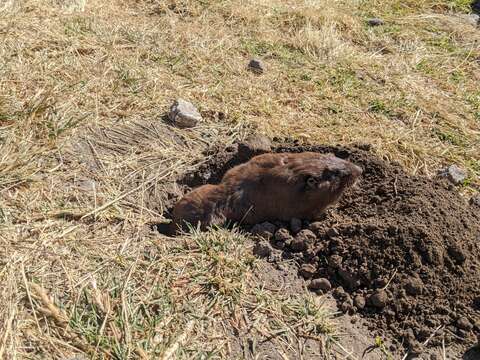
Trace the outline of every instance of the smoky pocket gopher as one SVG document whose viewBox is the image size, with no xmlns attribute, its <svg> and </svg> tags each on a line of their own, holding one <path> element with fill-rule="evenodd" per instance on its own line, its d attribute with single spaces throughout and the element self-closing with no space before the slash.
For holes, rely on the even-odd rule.
<svg viewBox="0 0 480 360">
<path fill-rule="evenodd" d="M 362 169 L 354 164 L 330 154 L 323 154 L 311 152 L 269 154 L 257 155 L 249 161 L 228 170 L 218 185 L 203 185 L 186 194 L 175 206 L 173 212 L 172 230 L 185 229 L 188 223 L 195 227 L 199 224 L 202 231 L 213 225 L 220 225 L 227 220 L 246 224 L 255 224 L 260 222 L 277 220 L 288 221 L 293 218 L 312 220 L 317 219 L 327 207 L 338 200 L 346 188 L 352 185 L 362 173 Z"/>
</svg>

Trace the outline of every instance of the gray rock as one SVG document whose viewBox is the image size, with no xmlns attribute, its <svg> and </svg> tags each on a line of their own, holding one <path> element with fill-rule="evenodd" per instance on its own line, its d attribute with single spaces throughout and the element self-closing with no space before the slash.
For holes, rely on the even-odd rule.
<svg viewBox="0 0 480 360">
<path fill-rule="evenodd" d="M 258 59 L 251 59 L 248 65 L 248 69 L 258 74 L 262 74 L 265 70 L 265 67 L 262 61 Z"/>
<path fill-rule="evenodd" d="M 379 26 L 384 25 L 384 21 L 382 19 L 378 18 L 371 18 L 367 20 L 368 25 L 373 26 Z"/>
<path fill-rule="evenodd" d="M 454 164 L 440 171 L 440 176 L 443 176 L 447 178 L 450 182 L 456 185 L 460 184 L 461 183 L 466 179 L 468 175 L 466 170 Z"/>
<path fill-rule="evenodd" d="M 183 99 L 179 98 L 173 103 L 170 109 L 169 115 L 169 119 L 177 126 L 181 128 L 188 128 L 196 126 L 198 122 L 202 120 L 202 116 L 197 109 L 193 104 Z"/>
<path fill-rule="evenodd" d="M 256 256 L 263 257 L 269 257 L 272 253 L 273 249 L 269 243 L 267 241 L 263 240 L 257 242 L 254 247 L 253 252 Z"/>
</svg>

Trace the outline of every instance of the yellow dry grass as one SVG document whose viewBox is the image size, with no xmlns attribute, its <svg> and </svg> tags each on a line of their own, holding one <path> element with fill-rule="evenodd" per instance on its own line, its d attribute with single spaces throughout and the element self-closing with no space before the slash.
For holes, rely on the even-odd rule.
<svg viewBox="0 0 480 360">
<path fill-rule="evenodd" d="M 456 162 L 468 168 L 470 189 L 478 187 L 480 171 L 480 90 L 480 31 L 454 12 L 466 11 L 466 1 L 419 1 L 201 0 L 106 0 L 9 0 L 0 2 L 0 283 L 0 358 L 65 358 L 79 352 L 93 358 L 206 357 L 229 358 L 239 338 L 250 348 L 247 338 L 273 339 L 279 354 L 299 354 L 302 336 L 336 342 L 327 312 L 305 293 L 287 297 L 252 278 L 256 262 L 249 256 L 246 234 L 223 231 L 199 234 L 172 241 L 150 231 L 147 224 L 162 218 L 167 189 L 176 191 L 174 179 L 199 165 L 207 148 L 228 144 L 255 130 L 271 137 L 292 137 L 308 143 L 370 143 L 381 157 L 402 163 L 410 172 L 431 175 L 444 163 Z M 167 125 L 162 118 L 175 97 L 184 97 L 198 105 L 206 120 L 195 129 L 179 130 Z M 268 69 L 261 77 L 246 70 L 250 57 L 261 57 Z M 385 26 L 369 28 L 364 20 L 373 15 L 384 18 Z"/>
</svg>

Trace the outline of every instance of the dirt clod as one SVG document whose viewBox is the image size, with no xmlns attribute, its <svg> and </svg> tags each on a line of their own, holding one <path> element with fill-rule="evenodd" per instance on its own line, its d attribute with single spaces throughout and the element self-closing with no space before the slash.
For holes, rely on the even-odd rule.
<svg viewBox="0 0 480 360">
<path fill-rule="evenodd" d="M 273 249 L 269 243 L 268 241 L 262 240 L 256 243 L 254 247 L 253 252 L 256 256 L 263 257 L 269 257 L 272 253 Z"/>
<path fill-rule="evenodd" d="M 276 227 L 273 223 L 266 222 L 252 226 L 251 233 L 267 239 L 272 238 L 276 231 Z"/>
<path fill-rule="evenodd" d="M 480 194 L 479 194 L 472 196 L 469 202 L 470 204 L 475 206 L 480 207 Z"/>
<path fill-rule="evenodd" d="M 465 317 L 461 317 L 457 320 L 456 324 L 458 328 L 463 330 L 470 331 L 473 327 L 473 326 L 469 320 Z"/>
<path fill-rule="evenodd" d="M 367 20 L 367 23 L 371 26 L 376 27 L 374 26 L 379 26 L 384 24 L 384 21 L 382 19 L 378 18 L 371 18 Z"/>
<path fill-rule="evenodd" d="M 366 301 L 364 297 L 360 295 L 356 295 L 354 299 L 354 305 L 359 309 L 363 309 L 365 307 L 366 303 Z"/>
<path fill-rule="evenodd" d="M 309 283 L 308 288 L 315 291 L 318 290 L 322 290 L 320 291 L 326 292 L 330 290 L 332 286 L 329 280 L 325 278 L 317 278 L 319 279 L 314 279 Z"/>
<path fill-rule="evenodd" d="M 291 244 L 291 247 L 293 251 L 297 251 L 298 252 L 302 251 L 306 251 L 314 242 L 316 238 L 314 233 L 307 229 L 304 229 L 299 232 L 295 237 Z"/>
<path fill-rule="evenodd" d="M 238 144 L 238 156 L 243 159 L 247 160 L 252 157 L 261 154 L 266 153 L 271 151 L 271 147 L 272 145 L 270 140 L 268 137 L 261 135 L 253 135 L 248 137 L 242 142 Z"/>
<path fill-rule="evenodd" d="M 411 277 L 405 281 L 405 289 L 408 294 L 413 296 L 417 295 L 421 295 L 423 291 L 423 285 L 422 280 L 416 277 Z"/>
<path fill-rule="evenodd" d="M 299 273 L 300 275 L 306 279 L 312 278 L 316 271 L 316 267 L 310 264 L 303 264 L 300 268 Z"/>
<path fill-rule="evenodd" d="M 248 69 L 255 73 L 260 74 L 261 74 L 265 71 L 265 67 L 262 61 L 258 59 L 251 59 L 248 65 Z"/>
<path fill-rule="evenodd" d="M 383 308 L 387 305 L 388 301 L 388 297 L 387 293 L 383 290 L 378 290 L 369 298 L 369 302 L 370 302 L 372 306 L 379 308 Z"/>
<path fill-rule="evenodd" d="M 293 238 L 289 232 L 286 228 L 281 228 L 277 230 L 275 234 L 275 241 L 285 243 L 291 243 L 291 242 Z"/>
</svg>

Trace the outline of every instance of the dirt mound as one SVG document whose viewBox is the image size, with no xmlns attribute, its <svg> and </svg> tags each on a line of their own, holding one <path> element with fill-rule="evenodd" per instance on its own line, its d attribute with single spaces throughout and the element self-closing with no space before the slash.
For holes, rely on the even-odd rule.
<svg viewBox="0 0 480 360">
<path fill-rule="evenodd" d="M 264 231 L 257 225 L 253 231 L 270 237 L 272 245 L 281 251 L 281 257 L 297 259 L 300 275 L 308 279 L 310 288 L 319 291 L 331 290 L 342 310 L 351 313 L 357 312 L 368 321 L 374 331 L 398 341 L 397 346 L 411 349 L 428 340 L 430 345 L 439 345 L 443 339 L 473 345 L 480 330 L 480 206 L 470 205 L 457 194 L 456 190 L 440 179 L 434 180 L 406 175 L 400 166 L 386 163 L 373 156 L 364 148 L 278 146 L 274 152 L 295 152 L 308 151 L 331 152 L 342 158 L 347 158 L 365 169 L 363 179 L 356 187 L 348 191 L 337 206 L 329 210 L 321 221 L 311 223 L 296 220 L 289 224 L 281 223 L 267 224 Z M 237 157 L 235 149 L 228 149 L 204 164 L 200 171 L 183 179 L 183 183 L 190 186 L 218 182 L 225 171 L 234 164 L 245 161 L 248 156 Z"/>
</svg>

